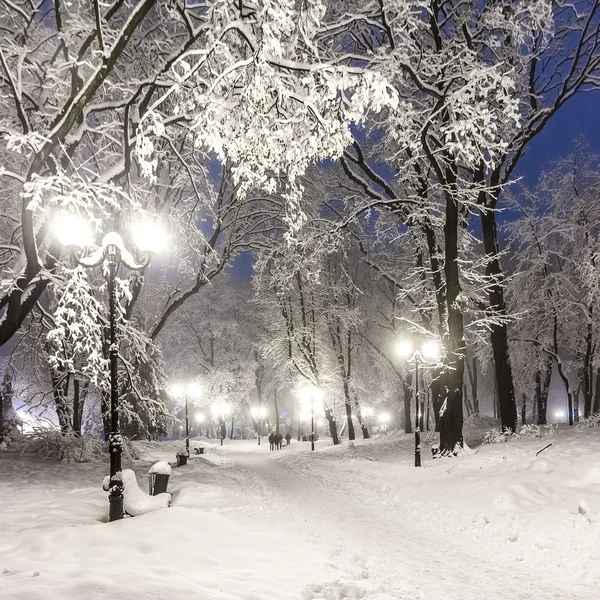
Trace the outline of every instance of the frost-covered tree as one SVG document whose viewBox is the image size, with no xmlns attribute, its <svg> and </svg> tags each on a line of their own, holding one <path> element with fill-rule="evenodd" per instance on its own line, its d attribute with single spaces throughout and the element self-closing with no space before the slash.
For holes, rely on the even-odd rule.
<svg viewBox="0 0 600 600">
<path fill-rule="evenodd" d="M 583 398 L 583 413 L 586 417 L 599 409 L 598 369 L 599 365 L 596 349 L 599 333 L 595 316 L 600 311 L 598 281 L 598 239 L 600 223 L 600 182 L 598 178 L 598 159 L 588 154 L 583 146 L 579 145 L 577 152 L 556 164 L 542 176 L 535 191 L 525 190 L 514 203 L 522 215 L 518 222 L 510 225 L 516 258 L 516 272 L 509 284 L 511 306 L 524 313 L 513 334 L 518 352 L 524 354 L 519 363 L 522 370 L 521 381 L 535 373 L 533 385 L 538 403 L 538 419 L 545 423 L 546 400 L 553 364 L 564 386 L 568 402 L 568 416 L 571 424 L 579 418 L 578 398 L 581 390 Z"/>
</svg>

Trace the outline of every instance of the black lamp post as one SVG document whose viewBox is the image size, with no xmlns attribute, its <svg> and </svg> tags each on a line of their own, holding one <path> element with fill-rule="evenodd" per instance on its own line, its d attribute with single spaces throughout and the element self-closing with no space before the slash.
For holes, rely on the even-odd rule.
<svg viewBox="0 0 600 600">
<path fill-rule="evenodd" d="M 421 349 L 414 349 L 411 343 L 405 340 L 400 342 L 398 348 L 399 353 L 408 362 L 415 365 L 415 467 L 421 467 L 421 455 L 420 434 L 423 427 L 423 403 L 419 395 L 419 365 L 429 361 L 433 362 L 438 360 L 440 352 L 439 344 L 432 342 L 428 342 L 424 343 Z"/>
<path fill-rule="evenodd" d="M 315 414 L 314 405 L 316 400 L 321 400 L 323 396 L 323 391 L 318 387 L 314 385 L 308 385 L 300 390 L 300 397 L 306 402 L 310 402 L 311 416 L 311 451 L 314 451 L 315 447 Z"/>
<path fill-rule="evenodd" d="M 109 232 L 105 236 L 100 247 L 95 250 L 87 257 L 77 257 L 78 264 L 86 268 L 96 268 L 105 262 L 106 266 L 109 307 L 109 343 L 110 411 L 111 430 L 109 434 L 110 475 L 109 490 L 109 521 L 122 520 L 124 513 L 123 496 L 122 465 L 121 461 L 123 445 L 119 422 L 118 360 L 119 344 L 117 333 L 118 305 L 116 283 L 116 274 L 121 263 L 131 270 L 141 270 L 148 264 L 148 259 L 139 264 L 125 247 L 123 240 L 117 232 Z M 91 232 L 86 222 L 75 215 L 62 215 L 55 221 L 56 235 L 63 245 L 83 248 L 91 242 Z M 162 247 L 162 234 L 156 226 L 146 222 L 133 233 L 138 247 L 144 252 L 159 251 Z M 148 247 L 149 243 L 153 244 L 154 248 Z"/>
<path fill-rule="evenodd" d="M 189 442 L 189 419 L 188 406 L 190 398 L 197 399 L 201 393 L 201 389 L 198 383 L 194 382 L 189 382 L 184 384 L 175 384 L 171 386 L 171 395 L 178 399 L 184 400 L 185 406 L 185 420 L 186 442 L 186 453 L 188 457 L 190 457 Z"/>
<path fill-rule="evenodd" d="M 265 418 L 267 414 L 267 410 L 265 406 L 256 406 L 251 408 L 251 414 L 256 423 L 258 443 L 258 445 L 261 445 L 262 426 L 262 422 L 264 418 Z"/>
</svg>

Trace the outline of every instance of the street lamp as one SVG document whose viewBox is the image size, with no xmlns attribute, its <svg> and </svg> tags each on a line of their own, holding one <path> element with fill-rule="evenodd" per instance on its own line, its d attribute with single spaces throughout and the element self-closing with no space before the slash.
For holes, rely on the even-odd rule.
<svg viewBox="0 0 600 600">
<path fill-rule="evenodd" d="M 201 386 L 196 382 L 192 381 L 185 383 L 176 383 L 172 385 L 170 390 L 171 394 L 174 398 L 184 400 L 185 404 L 185 418 L 186 440 L 186 451 L 188 458 L 190 457 L 189 444 L 189 430 L 188 407 L 188 403 L 190 398 L 194 400 L 198 399 L 201 394 Z"/>
<path fill-rule="evenodd" d="M 440 347 L 436 342 L 428 341 L 422 344 L 421 348 L 414 348 L 412 343 L 408 340 L 401 340 L 398 344 L 398 353 L 408 362 L 415 365 L 415 467 L 421 467 L 420 431 L 423 426 L 423 414 L 424 410 L 422 401 L 419 397 L 419 365 L 429 362 L 438 362 L 440 354 Z"/>
<path fill-rule="evenodd" d="M 201 435 L 202 434 L 202 430 L 200 429 L 200 425 L 205 422 L 206 418 L 204 414 L 205 413 L 198 413 L 195 415 L 195 419 L 198 424 L 198 431 Z"/>
<path fill-rule="evenodd" d="M 123 264 L 131 270 L 141 271 L 148 263 L 148 257 L 141 263 L 137 263 L 131 253 L 125 248 L 123 240 L 119 234 L 113 231 L 105 235 L 100 246 L 87 257 L 77 257 L 78 264 L 86 268 L 94 268 L 104 263 L 106 267 L 109 304 L 109 338 L 110 342 L 109 353 L 111 427 L 109 438 L 110 471 L 109 494 L 109 521 L 122 519 L 124 514 L 123 495 L 123 486 L 121 475 L 122 438 L 119 425 L 118 368 L 117 309 L 118 303 L 117 299 L 116 276 L 119 266 Z M 89 224 L 78 215 L 63 213 L 54 220 L 54 228 L 57 239 L 65 246 L 83 249 L 92 243 L 92 232 Z M 157 253 L 164 247 L 165 239 L 158 226 L 147 222 L 142 229 L 136 229 L 135 240 L 140 250 L 145 253 Z"/>
<path fill-rule="evenodd" d="M 387 413 L 381 413 L 378 418 L 379 421 L 384 432 L 387 432 L 388 426 L 388 424 L 390 420 L 390 415 Z"/>
<path fill-rule="evenodd" d="M 321 389 L 314 385 L 308 385 L 300 389 L 300 395 L 304 402 L 310 403 L 311 425 L 311 451 L 314 451 L 315 447 L 314 445 L 315 439 L 315 417 L 314 413 L 315 405 L 315 401 L 321 402 L 324 394 Z"/>
<path fill-rule="evenodd" d="M 267 408 L 264 406 L 255 406 L 251 408 L 251 414 L 253 418 L 257 423 L 258 435 L 258 445 L 262 444 L 261 443 L 261 436 L 262 420 L 266 417 L 267 413 Z"/>
<path fill-rule="evenodd" d="M 220 428 L 220 445 L 223 446 L 224 436 L 224 431 L 225 427 L 224 420 L 225 416 L 231 411 L 231 407 L 227 403 L 223 402 L 218 402 L 212 405 L 212 414 L 218 417 Z"/>
</svg>

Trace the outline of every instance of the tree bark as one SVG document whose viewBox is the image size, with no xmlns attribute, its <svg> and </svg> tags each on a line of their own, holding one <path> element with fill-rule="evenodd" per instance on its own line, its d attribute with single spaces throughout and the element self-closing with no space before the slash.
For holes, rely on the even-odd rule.
<svg viewBox="0 0 600 600">
<path fill-rule="evenodd" d="M 514 432 L 517 425 L 517 415 L 512 366 L 510 360 L 508 338 L 508 331 L 506 323 L 492 323 L 490 334 L 496 377 L 500 418 L 502 431 L 508 430 Z M 501 319 L 505 319 L 507 313 L 504 295 L 504 276 L 498 256 L 499 252 L 495 207 L 496 203 L 494 198 L 492 206 L 480 211 L 484 246 L 488 261 L 486 268 L 486 275 L 494 282 L 489 288 L 489 311 L 491 316 Z"/>
<path fill-rule="evenodd" d="M 87 382 L 84 383 L 83 389 L 81 389 L 81 383 L 78 378 L 74 378 L 73 385 L 74 389 L 73 396 L 73 421 L 72 426 L 74 434 L 79 437 L 82 433 L 82 420 L 85 402 L 87 396 L 88 386 Z"/>
<path fill-rule="evenodd" d="M 337 424 L 332 412 L 330 408 L 326 406 L 325 411 L 325 416 L 328 422 L 330 434 L 334 445 L 339 445 L 339 439 L 337 429 Z"/>
<path fill-rule="evenodd" d="M 521 417 L 522 425 L 526 425 L 527 402 L 527 399 L 526 394 L 522 393 Z"/>
<path fill-rule="evenodd" d="M 459 206 L 456 198 L 458 193 L 452 193 L 449 189 L 446 193 L 446 212 L 444 228 L 445 254 L 444 268 L 446 283 L 448 329 L 446 348 L 448 373 L 446 379 L 446 389 L 445 398 L 440 413 L 440 453 L 445 454 L 455 454 L 463 445 L 463 410 L 462 387 L 464 379 L 464 364 L 465 348 L 463 324 L 463 316 L 461 310 L 458 253 Z M 456 172 L 448 168 L 446 175 L 446 185 L 454 190 L 456 186 Z"/>
<path fill-rule="evenodd" d="M 547 425 L 547 402 L 552 373 L 552 357 L 549 356 L 546 361 L 545 372 L 543 373 L 544 377 L 542 381 L 542 372 L 538 369 L 536 372 L 536 378 L 535 382 L 536 390 L 537 412 L 539 425 Z"/>
<path fill-rule="evenodd" d="M 592 412 L 594 414 L 600 412 L 600 367 L 596 371 L 596 381 L 594 397 Z"/>
<path fill-rule="evenodd" d="M 278 404 L 277 392 L 274 392 L 273 397 L 274 406 L 275 414 L 276 430 L 275 432 L 278 436 L 279 433 L 280 427 L 280 422 Z"/>
<path fill-rule="evenodd" d="M 402 381 L 403 393 L 404 415 L 404 430 L 406 434 L 411 434 L 413 430 L 412 429 L 411 409 L 412 389 L 412 373 L 409 373 L 406 379 Z"/>
</svg>

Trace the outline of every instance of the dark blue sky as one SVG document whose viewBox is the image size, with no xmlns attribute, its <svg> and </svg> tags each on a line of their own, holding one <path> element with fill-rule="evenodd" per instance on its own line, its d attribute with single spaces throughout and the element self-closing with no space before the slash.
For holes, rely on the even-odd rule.
<svg viewBox="0 0 600 600">
<path fill-rule="evenodd" d="M 527 185 L 531 186 L 535 185 L 541 173 L 551 168 L 551 163 L 556 160 L 571 153 L 574 149 L 574 141 L 582 135 L 586 140 L 592 152 L 600 153 L 600 92 L 586 92 L 574 96 L 549 122 L 544 129 L 533 141 L 517 167 L 515 175 L 523 177 Z"/>
</svg>

